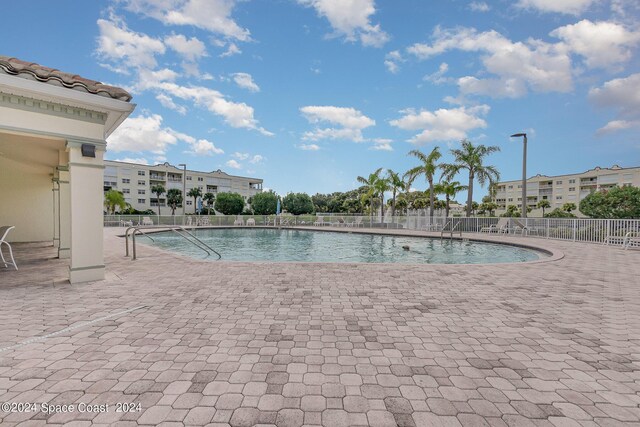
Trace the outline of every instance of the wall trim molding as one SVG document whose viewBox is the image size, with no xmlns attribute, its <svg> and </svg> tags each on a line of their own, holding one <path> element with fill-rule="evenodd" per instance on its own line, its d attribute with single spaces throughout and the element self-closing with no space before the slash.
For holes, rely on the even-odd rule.
<svg viewBox="0 0 640 427">
<path fill-rule="evenodd" d="M 106 122 L 107 114 L 82 108 L 69 106 L 53 102 L 0 92 L 0 106 L 10 108 L 37 113 L 77 120 L 104 125 Z"/>
</svg>

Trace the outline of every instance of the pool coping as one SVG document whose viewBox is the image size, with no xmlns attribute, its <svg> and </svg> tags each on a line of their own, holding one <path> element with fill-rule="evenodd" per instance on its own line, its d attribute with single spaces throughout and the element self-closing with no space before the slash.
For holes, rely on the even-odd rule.
<svg viewBox="0 0 640 427">
<path fill-rule="evenodd" d="M 505 265 L 526 265 L 553 262 L 563 259 L 566 255 L 562 251 L 545 245 L 531 244 L 519 242 L 507 242 L 477 235 L 480 233 L 469 233 L 452 237 L 453 240 L 472 241 L 518 247 L 544 253 L 549 256 L 535 260 L 519 262 L 473 263 L 460 264 L 452 263 L 413 263 L 345 262 L 303 261 L 282 261 L 248 260 L 242 261 L 221 259 L 217 260 L 199 259 L 180 254 L 138 241 L 145 246 L 179 258 L 203 263 L 220 262 L 226 263 L 277 264 L 307 264 L 320 265 L 324 264 L 331 265 L 389 265 L 412 266 L 482 266 Z M 293 230 L 335 232 L 351 234 L 370 234 L 424 238 L 440 238 L 440 233 L 416 230 L 394 229 L 367 229 L 341 228 L 328 226 L 324 227 L 292 226 L 190 226 L 185 228 L 189 230 L 212 229 L 270 229 Z M 144 232 L 150 234 L 165 232 L 173 226 L 167 226 L 167 229 L 155 228 Z M 123 233 L 117 237 L 124 237 Z"/>
</svg>

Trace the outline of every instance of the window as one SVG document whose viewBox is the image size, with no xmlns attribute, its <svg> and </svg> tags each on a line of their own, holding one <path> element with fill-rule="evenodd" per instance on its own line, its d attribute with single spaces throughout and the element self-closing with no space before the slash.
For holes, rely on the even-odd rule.
<svg viewBox="0 0 640 427">
<path fill-rule="evenodd" d="M 544 200 L 547 200 L 548 198 L 548 196 L 542 196 L 543 201 Z"/>
<path fill-rule="evenodd" d="M 511 202 L 513 201 L 513 198 L 509 198 L 508 201 Z"/>
<path fill-rule="evenodd" d="M 199 177 L 196 179 L 200 182 L 204 181 L 203 180 L 203 177 Z"/>
<path fill-rule="evenodd" d="M 123 184 L 127 184 L 130 183 L 130 179 L 124 178 L 123 177 L 122 182 Z"/>
<path fill-rule="evenodd" d="M 192 201 L 188 200 L 187 199 L 186 204 L 187 206 L 191 206 L 193 203 Z"/>
<path fill-rule="evenodd" d="M 569 184 L 571 184 L 575 183 L 576 180 L 574 179 L 570 179 L 569 182 Z"/>
<path fill-rule="evenodd" d="M 556 181 L 556 185 L 562 185 L 563 181 L 559 180 L 560 181 Z"/>
<path fill-rule="evenodd" d="M 556 200 L 562 200 L 562 196 L 556 196 Z"/>
<path fill-rule="evenodd" d="M 130 194 L 130 189 L 123 189 L 122 192 L 123 190 L 123 194 Z"/>
<path fill-rule="evenodd" d="M 517 188 L 520 189 L 522 188 L 522 185 L 518 185 Z"/>
<path fill-rule="evenodd" d="M 140 170 L 136 173 L 138 173 L 138 176 L 145 176 L 145 172 L 144 170 Z"/>
<path fill-rule="evenodd" d="M 145 194 L 145 190 L 143 189 L 139 189 L 138 191 L 138 195 L 143 195 Z"/>
<path fill-rule="evenodd" d="M 508 189 L 513 189 L 513 187 L 514 186 L 510 185 L 509 184 Z"/>
<path fill-rule="evenodd" d="M 144 204 L 146 203 L 146 199 L 138 199 L 138 203 L 140 204 Z"/>
<path fill-rule="evenodd" d="M 186 180 L 187 178 L 187 181 L 191 181 L 192 180 L 192 176 L 187 176 Z"/>
<path fill-rule="evenodd" d="M 138 180 L 138 185 L 146 185 L 146 181 L 142 180 Z"/>
<path fill-rule="evenodd" d="M 569 187 L 569 191 L 575 191 L 576 190 L 575 187 Z"/>
</svg>

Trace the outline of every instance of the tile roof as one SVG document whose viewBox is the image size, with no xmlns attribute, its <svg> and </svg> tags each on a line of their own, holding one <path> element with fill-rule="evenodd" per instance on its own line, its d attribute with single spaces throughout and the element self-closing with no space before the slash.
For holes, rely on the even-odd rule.
<svg viewBox="0 0 640 427">
<path fill-rule="evenodd" d="M 49 84 L 86 92 L 92 94 L 108 97 L 127 102 L 131 100 L 132 96 L 126 90 L 113 86 L 105 85 L 97 81 L 91 80 L 55 69 L 9 57 L 0 55 L 0 73 L 17 76 L 25 79 L 34 80 Z"/>
</svg>

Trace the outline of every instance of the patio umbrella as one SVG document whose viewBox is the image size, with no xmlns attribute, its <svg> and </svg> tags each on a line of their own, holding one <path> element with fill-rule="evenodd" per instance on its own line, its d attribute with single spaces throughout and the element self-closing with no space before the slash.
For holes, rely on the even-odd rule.
<svg viewBox="0 0 640 427">
<path fill-rule="evenodd" d="M 281 208 L 280 199 L 278 198 L 277 200 L 276 215 L 279 215 L 281 212 Z"/>
</svg>

